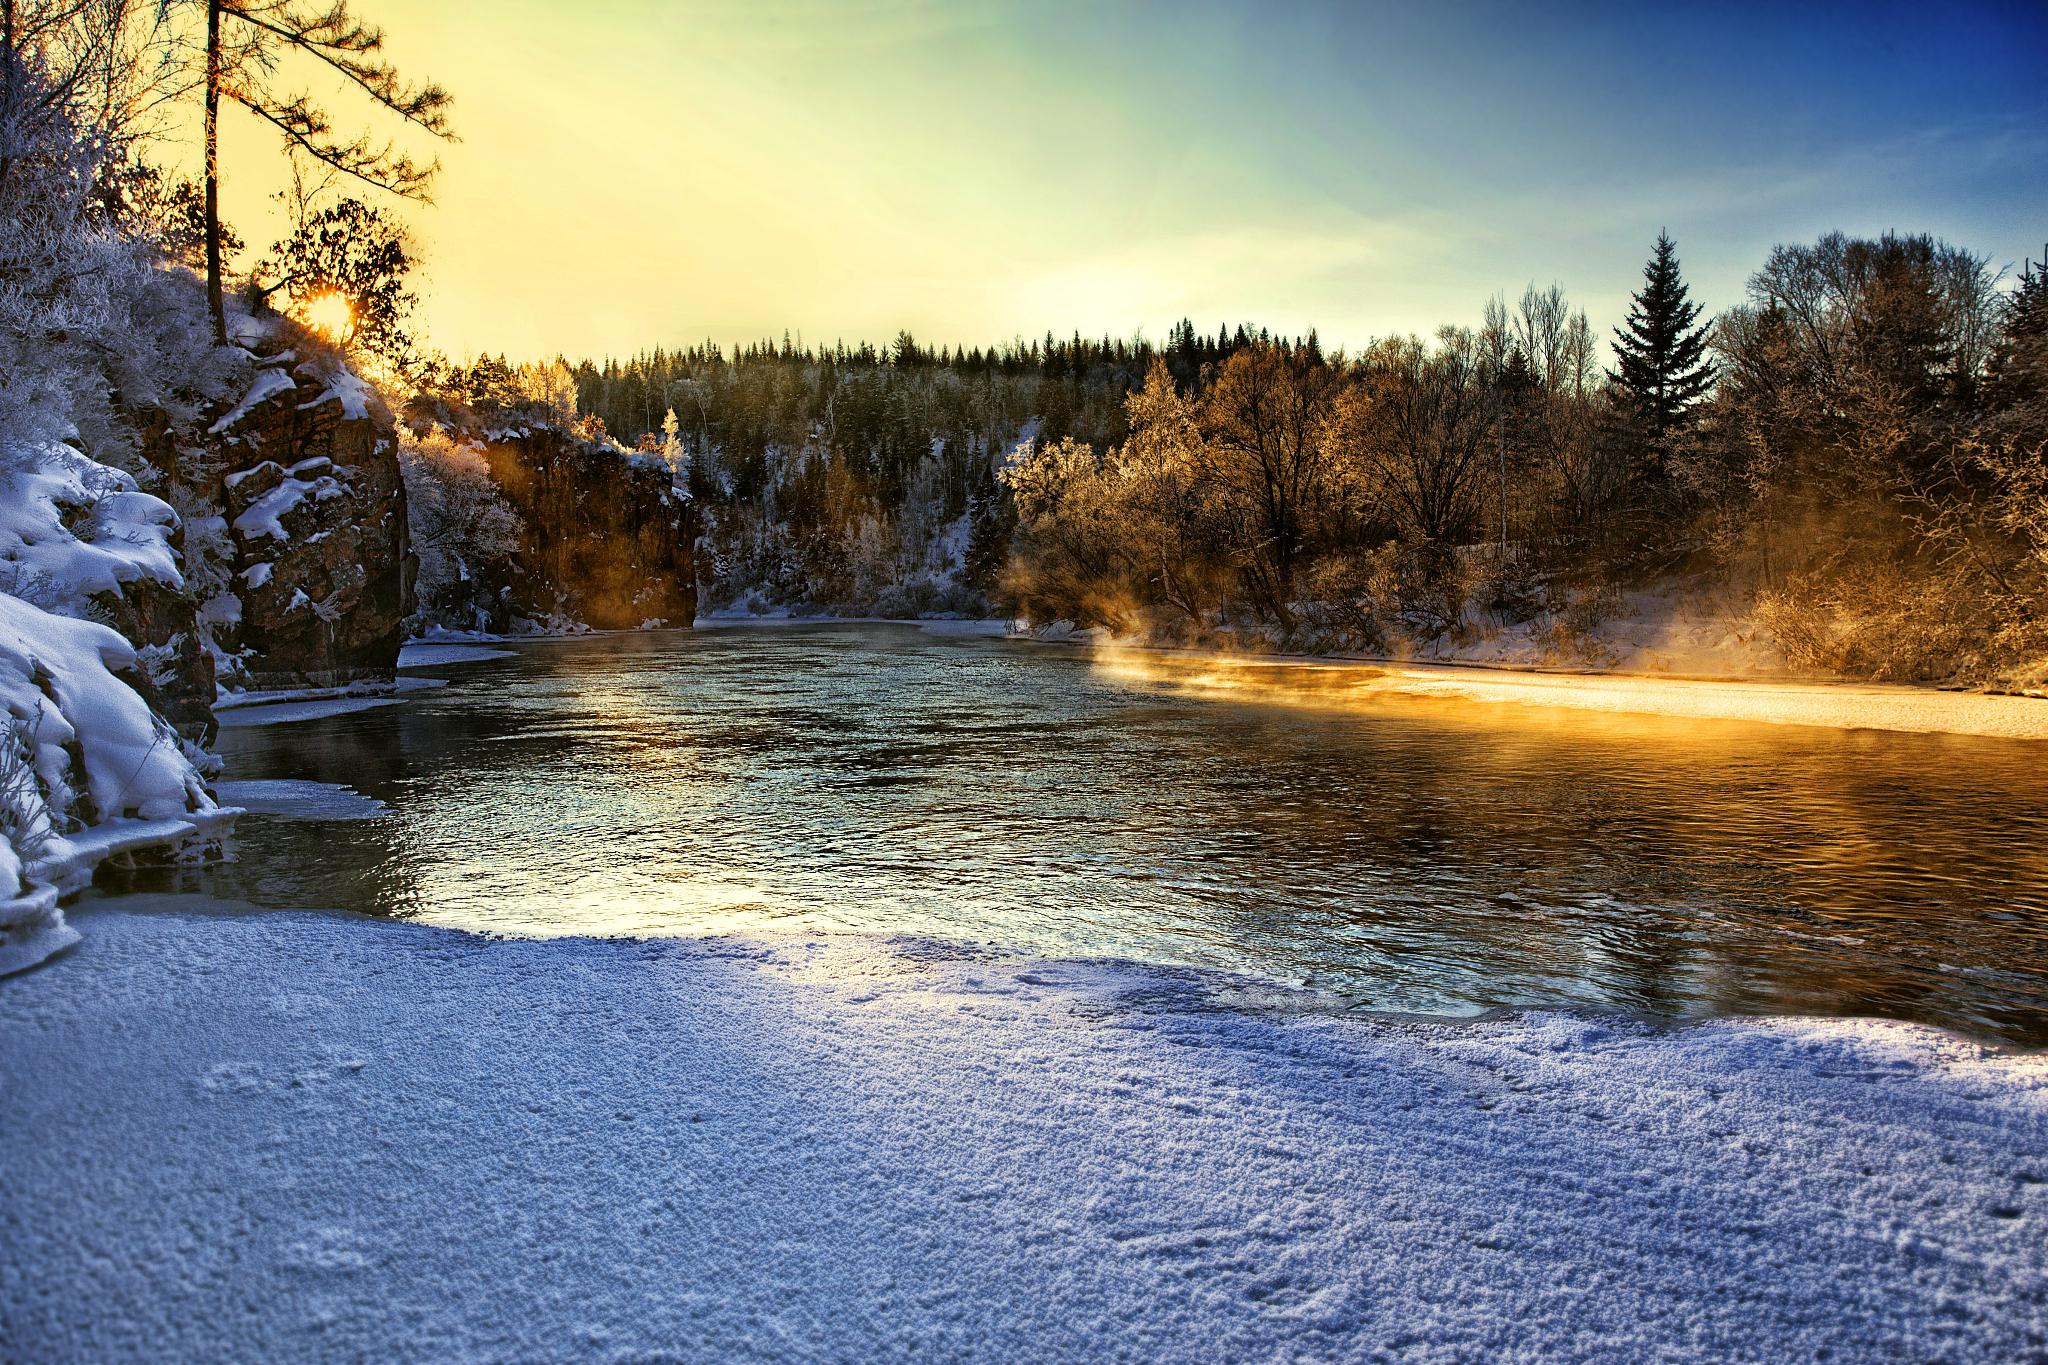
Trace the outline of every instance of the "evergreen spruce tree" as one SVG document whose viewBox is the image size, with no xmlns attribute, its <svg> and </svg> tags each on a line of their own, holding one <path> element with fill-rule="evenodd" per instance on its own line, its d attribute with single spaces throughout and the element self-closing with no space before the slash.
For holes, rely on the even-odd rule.
<svg viewBox="0 0 2048 1365">
<path fill-rule="evenodd" d="M 1627 391 L 1649 431 L 1653 448 L 1662 459 L 1672 434 L 1687 423 L 1693 406 L 1713 384 L 1714 370 L 1705 358 L 1707 326 L 1694 326 L 1700 312 L 1681 277 L 1673 241 L 1662 231 L 1644 271 L 1645 287 L 1635 295 L 1626 324 L 1615 331 L 1618 368 L 1609 374 Z"/>
<path fill-rule="evenodd" d="M 1986 389 L 1987 404 L 1995 411 L 2006 412 L 2031 405 L 2048 412 L 2048 360 L 2048 264 L 2037 270 L 2029 266 L 2018 288 L 2007 298 L 2001 333 L 1989 359 Z"/>
</svg>

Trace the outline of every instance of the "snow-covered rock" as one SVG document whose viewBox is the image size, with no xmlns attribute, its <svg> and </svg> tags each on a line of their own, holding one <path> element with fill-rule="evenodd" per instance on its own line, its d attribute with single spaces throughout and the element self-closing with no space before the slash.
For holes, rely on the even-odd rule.
<svg viewBox="0 0 2048 1365">
<path fill-rule="evenodd" d="M 178 519 L 168 503 L 140 491 L 132 475 L 93 461 L 69 446 L 54 444 L 37 447 L 13 447 L 0 452 L 0 590 L 51 610 L 83 615 L 102 594 L 119 594 L 126 585 L 145 580 L 176 589 L 183 585 L 171 543 Z"/>
<path fill-rule="evenodd" d="M 231 669 L 224 682 L 238 688 L 333 687 L 392 678 L 410 600 L 412 562 L 393 420 L 376 395 L 335 356 L 294 337 L 292 348 L 270 354 L 285 338 L 268 334 L 250 339 L 259 352 L 251 386 L 208 428 L 207 441 L 222 454 L 219 486 L 212 498 L 224 517 L 231 574 L 219 593 L 234 597 L 233 607 L 210 613 L 214 636 Z"/>
<path fill-rule="evenodd" d="M 220 813 L 195 762 L 198 756 L 143 699 L 137 649 L 108 626 L 63 616 L 11 595 L 0 594 L 0 833 L 0 974 L 29 965 L 75 939 L 56 904 L 60 896 L 83 885 L 100 859 L 144 845 L 173 844 L 197 832 Z"/>
<path fill-rule="evenodd" d="M 132 474 L 96 462 L 68 445 L 0 444 L 0 972 L 30 964 L 72 940 L 58 907 L 59 897 L 83 884 L 100 859 L 147 845 L 178 844 L 210 819 L 218 807 L 204 785 L 208 758 L 190 742 L 210 725 L 211 661 L 203 648 L 197 610 L 178 565 L 179 519 L 169 504 L 141 490 Z"/>
<path fill-rule="evenodd" d="M 95 461 L 67 444 L 0 444 L 0 591 L 61 615 L 90 618 L 110 626 L 141 651 L 140 683 L 145 699 L 187 736 L 204 738 L 215 678 L 195 595 L 189 590 L 179 562 L 186 538 L 177 513 L 163 500 L 141 490 L 133 474 Z"/>
</svg>

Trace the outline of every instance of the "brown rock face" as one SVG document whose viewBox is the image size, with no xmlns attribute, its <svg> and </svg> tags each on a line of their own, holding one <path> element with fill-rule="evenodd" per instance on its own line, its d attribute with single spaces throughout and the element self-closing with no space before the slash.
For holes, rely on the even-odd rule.
<svg viewBox="0 0 2048 1365">
<path fill-rule="evenodd" d="M 217 621 L 216 639 L 227 654 L 240 657 L 246 687 L 260 689 L 323 687 L 392 679 L 410 603 L 412 563 L 393 421 L 377 397 L 330 360 L 295 361 L 277 356 L 242 406 L 223 417 L 209 434 L 223 452 L 222 503 L 233 552 L 230 591 L 239 603 L 239 618 Z"/>
<path fill-rule="evenodd" d="M 126 584 L 120 593 L 101 593 L 93 599 L 101 619 L 137 647 L 140 671 L 123 677 L 180 734 L 203 744 L 211 742 L 215 729 L 212 709 L 217 691 L 214 657 L 205 647 L 198 617 L 198 605 L 190 591 L 175 590 L 148 579 Z"/>
<path fill-rule="evenodd" d="M 686 627 L 694 622 L 697 594 L 694 554 L 698 526 L 695 504 L 672 489 L 672 473 L 660 460 L 585 441 L 551 426 L 486 434 L 484 452 L 490 474 L 523 523 L 512 588 L 514 609 L 536 619 L 564 617 L 600 629 L 634 629 L 653 622 Z"/>
<path fill-rule="evenodd" d="M 125 584 L 118 593 L 98 593 L 92 601 L 98 617 L 137 647 L 140 669 L 126 681 L 184 737 L 209 744 L 215 732 L 212 708 L 216 697 L 216 665 L 202 625 L 200 600 L 189 577 L 183 590 L 146 578 Z M 142 408 L 127 413 L 136 435 L 145 473 L 155 471 L 154 484 L 160 487 L 178 476 L 180 449 L 168 417 L 160 409 Z M 189 527 L 182 523 L 171 533 L 170 544 L 183 563 L 186 556 Z"/>
</svg>

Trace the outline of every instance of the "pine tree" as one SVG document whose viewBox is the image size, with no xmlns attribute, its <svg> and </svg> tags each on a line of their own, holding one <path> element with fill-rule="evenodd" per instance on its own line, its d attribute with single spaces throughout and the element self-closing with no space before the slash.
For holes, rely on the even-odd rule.
<svg viewBox="0 0 2048 1365">
<path fill-rule="evenodd" d="M 1633 296 L 1632 308 L 1624 326 L 1614 331 L 1619 367 L 1609 374 L 1631 397 L 1650 434 L 1653 447 L 1661 457 L 1672 434 L 1687 424 L 1694 404 L 1713 386 L 1713 365 L 1705 359 L 1707 326 L 1694 326 L 1701 306 L 1691 301 L 1680 271 L 1673 241 L 1662 231 L 1644 271 L 1645 287 Z"/>
<path fill-rule="evenodd" d="M 218 114 L 223 96 L 278 129 L 289 147 L 336 171 L 402 198 L 423 199 L 439 163 L 421 166 L 388 144 L 379 147 L 364 134 L 343 141 L 323 108 L 304 94 L 289 94 L 275 88 L 281 57 L 292 52 L 309 58 L 380 107 L 443 140 L 454 138 L 445 116 L 451 98 L 439 85 L 404 86 L 394 68 L 380 59 L 383 31 L 354 19 L 345 0 L 326 0 L 324 8 L 287 3 L 283 0 L 206 0 L 203 88 L 204 204 L 208 296 L 217 344 L 226 341 L 222 288 L 223 231 L 219 218 Z"/>
<path fill-rule="evenodd" d="M 2030 262 L 2018 288 L 2007 297 L 1999 336 L 1988 359 L 1984 396 L 1989 410 L 2003 415 L 2030 409 L 2042 419 L 2048 419 L 2048 266 L 2036 270 Z M 2040 434 L 2048 437 L 2048 420 L 2044 420 Z"/>
</svg>

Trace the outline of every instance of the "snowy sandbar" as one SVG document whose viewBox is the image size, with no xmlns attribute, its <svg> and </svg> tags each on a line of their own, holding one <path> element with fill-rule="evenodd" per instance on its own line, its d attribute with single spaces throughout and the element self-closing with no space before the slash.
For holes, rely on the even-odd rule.
<svg viewBox="0 0 2048 1365">
<path fill-rule="evenodd" d="M 399 652 L 398 667 L 407 668 L 461 664 L 516 657 L 515 651 L 465 643 L 416 642 L 403 645 Z"/>
<path fill-rule="evenodd" d="M 358 695 L 332 697 L 303 701 L 245 705 L 217 710 L 217 719 L 221 728 L 236 728 L 314 720 L 400 704 L 401 699 L 394 696 L 369 696 Z"/>
</svg>

